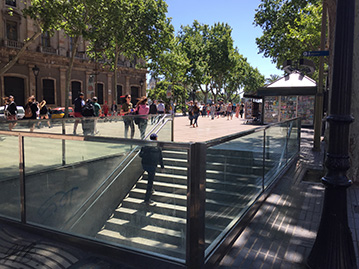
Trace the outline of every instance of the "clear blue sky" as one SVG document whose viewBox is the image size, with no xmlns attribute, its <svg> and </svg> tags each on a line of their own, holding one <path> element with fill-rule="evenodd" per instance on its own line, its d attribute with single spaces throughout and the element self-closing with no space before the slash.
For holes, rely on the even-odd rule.
<svg viewBox="0 0 359 269">
<path fill-rule="evenodd" d="M 221 22 L 228 23 L 232 28 L 232 36 L 234 40 L 234 45 L 238 47 L 239 51 L 248 61 L 253 67 L 257 67 L 266 78 L 273 74 L 283 75 L 283 71 L 277 69 L 275 65 L 271 63 L 270 58 L 264 58 L 262 54 L 258 54 L 258 50 L 255 42 L 255 38 L 261 36 L 261 29 L 253 25 L 255 10 L 258 6 L 260 2 L 259 0 L 166 0 L 168 7 L 168 17 L 172 17 L 172 23 L 177 33 L 181 25 L 192 25 L 193 21 L 196 20 L 203 24 L 212 25 L 217 22 Z"/>
</svg>

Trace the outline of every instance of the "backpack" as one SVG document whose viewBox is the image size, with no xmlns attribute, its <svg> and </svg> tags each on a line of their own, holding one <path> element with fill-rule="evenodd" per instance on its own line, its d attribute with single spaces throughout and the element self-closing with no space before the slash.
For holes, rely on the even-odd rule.
<svg viewBox="0 0 359 269">
<path fill-rule="evenodd" d="M 48 112 L 48 110 L 45 104 L 40 110 L 40 115 L 46 115 Z"/>
<path fill-rule="evenodd" d="M 29 105 L 27 105 L 25 110 L 25 114 L 24 117 L 27 118 L 31 118 L 33 115 L 31 108 L 31 106 Z"/>
<path fill-rule="evenodd" d="M 90 116 L 94 116 L 95 115 L 94 112 L 94 108 L 92 104 L 91 103 L 87 103 L 83 106 L 82 111 L 82 115 L 86 117 Z"/>
</svg>

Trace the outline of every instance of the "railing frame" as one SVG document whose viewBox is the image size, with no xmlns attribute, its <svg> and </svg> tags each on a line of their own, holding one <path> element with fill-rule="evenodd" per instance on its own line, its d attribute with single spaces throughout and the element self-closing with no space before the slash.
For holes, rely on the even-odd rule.
<svg viewBox="0 0 359 269">
<path fill-rule="evenodd" d="M 36 230 L 35 226 L 27 224 L 26 219 L 25 159 L 24 146 L 24 137 L 30 137 L 47 138 L 67 140 L 122 143 L 132 143 L 139 146 L 151 143 L 156 143 L 161 147 L 167 147 L 188 150 L 188 160 L 189 164 L 187 190 L 187 218 L 186 241 L 186 260 L 184 265 L 188 268 L 209 268 L 218 262 L 221 257 L 220 254 L 231 245 L 249 221 L 275 185 L 275 181 L 265 188 L 265 176 L 266 142 L 266 130 L 272 126 L 278 125 L 278 123 L 263 127 L 260 127 L 247 131 L 227 136 L 202 143 L 181 143 L 154 141 L 146 141 L 138 139 L 115 138 L 86 136 L 76 136 L 61 134 L 36 133 L 9 131 L 0 131 L 0 134 L 15 136 L 19 136 L 19 167 L 20 177 L 21 213 L 21 223 L 27 227 L 32 227 Z M 257 132 L 263 132 L 263 170 L 262 195 L 258 196 L 254 204 L 248 208 L 247 212 L 230 230 L 226 236 L 214 250 L 205 257 L 205 208 L 206 186 L 206 154 L 209 147 L 221 144 Z M 86 242 L 93 248 L 98 249 L 102 244 L 94 240 L 82 239 L 75 236 L 48 229 L 39 228 L 45 230 L 50 234 L 56 234 L 63 238 L 70 238 L 69 241 Z M 145 260 L 151 259 L 151 255 L 136 252 L 120 247 L 115 247 L 124 258 L 128 252 L 141 257 Z M 160 258 L 153 256 L 154 264 L 157 259 L 159 264 L 171 264 L 175 267 L 181 268 L 180 264 L 164 258 Z M 300 148 L 300 135 L 301 127 L 299 118 L 286 121 L 288 129 L 288 122 L 297 121 L 298 137 L 298 150 L 296 154 L 298 155 Z M 289 163 L 286 155 L 286 164 L 280 175 L 286 171 L 295 160 L 293 157 Z M 288 142 L 290 137 L 287 130 L 285 151 L 287 151 Z M 114 247 L 108 246 L 108 249 L 114 249 Z M 171 129 L 173 130 L 173 119 Z M 73 236 L 75 240 L 71 239 Z"/>
</svg>

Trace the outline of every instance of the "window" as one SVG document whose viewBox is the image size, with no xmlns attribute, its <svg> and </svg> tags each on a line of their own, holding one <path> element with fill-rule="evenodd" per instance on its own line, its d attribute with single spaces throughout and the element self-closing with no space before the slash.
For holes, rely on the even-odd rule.
<svg viewBox="0 0 359 269">
<path fill-rule="evenodd" d="M 11 6 L 16 7 L 16 0 L 5 0 L 5 4 Z"/>
<path fill-rule="evenodd" d="M 74 101 L 78 96 L 81 91 L 81 82 L 76 81 L 72 81 L 71 83 L 72 95 L 72 104 Z"/>
<path fill-rule="evenodd" d="M 17 27 L 17 23 L 12 21 L 7 21 L 6 23 L 6 27 L 7 39 L 10 40 L 17 41 L 18 39 Z"/>
<path fill-rule="evenodd" d="M 98 101 L 98 103 L 102 105 L 104 103 L 103 100 L 104 100 L 103 95 L 103 85 L 102 83 L 98 83 L 96 89 L 96 94 Z"/>
<path fill-rule="evenodd" d="M 54 80 L 50 79 L 44 79 L 43 82 L 43 98 L 47 103 L 48 104 L 55 104 L 55 96 L 54 91 L 55 93 L 54 84 Z"/>
<path fill-rule="evenodd" d="M 122 85 L 117 85 L 117 104 L 121 104 L 122 89 Z"/>
<path fill-rule="evenodd" d="M 50 35 L 48 31 L 47 31 L 43 33 L 41 37 L 42 45 L 44 47 L 48 47 L 52 46 L 50 44 Z"/>
</svg>

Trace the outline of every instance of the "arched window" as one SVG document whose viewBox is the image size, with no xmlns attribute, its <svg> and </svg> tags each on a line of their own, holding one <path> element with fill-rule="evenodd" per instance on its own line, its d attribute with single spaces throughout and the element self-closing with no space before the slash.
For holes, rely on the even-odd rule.
<svg viewBox="0 0 359 269">
<path fill-rule="evenodd" d="M 44 78 L 42 87 L 43 89 L 43 99 L 47 101 L 45 102 L 48 104 L 55 104 L 55 91 L 54 80 L 50 79 L 45 79 Z"/>
<path fill-rule="evenodd" d="M 104 102 L 104 85 L 101 83 L 97 83 L 96 92 L 96 96 L 98 100 L 98 103 L 102 105 Z"/>
<path fill-rule="evenodd" d="M 72 95 L 72 104 L 74 101 L 78 96 L 81 91 L 81 82 L 76 81 L 72 81 L 71 83 Z"/>
</svg>

